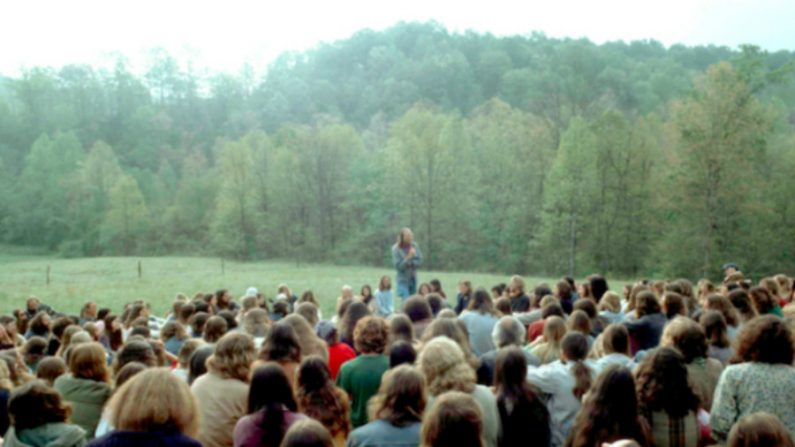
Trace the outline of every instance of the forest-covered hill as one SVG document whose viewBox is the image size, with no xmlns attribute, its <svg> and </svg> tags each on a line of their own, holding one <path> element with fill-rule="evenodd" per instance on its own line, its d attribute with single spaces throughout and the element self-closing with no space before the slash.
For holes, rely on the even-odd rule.
<svg viewBox="0 0 795 447">
<path fill-rule="evenodd" d="M 594 44 L 586 40 L 554 39 L 539 35 L 504 37 L 473 33 L 455 34 L 434 23 L 401 23 L 382 32 L 368 31 L 300 53 L 283 54 L 258 78 L 250 66 L 237 73 L 199 73 L 162 51 L 153 51 L 149 70 L 139 77 L 120 58 L 112 71 L 80 65 L 32 68 L 17 77 L 0 79 L 0 238 L 10 244 L 47 247 L 69 256 L 124 254 L 217 254 L 241 259 L 278 258 L 382 265 L 399 226 L 412 226 L 432 268 L 549 274 L 569 273 L 709 275 L 724 261 L 740 262 L 747 272 L 791 271 L 795 254 L 795 88 L 792 52 L 767 53 L 757 48 L 664 46 L 654 41 Z"/>
</svg>

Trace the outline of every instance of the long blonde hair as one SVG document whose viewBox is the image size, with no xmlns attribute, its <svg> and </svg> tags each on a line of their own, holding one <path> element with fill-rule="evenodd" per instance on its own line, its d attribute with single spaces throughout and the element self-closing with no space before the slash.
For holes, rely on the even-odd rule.
<svg viewBox="0 0 795 447">
<path fill-rule="evenodd" d="M 456 342 L 447 337 L 441 336 L 431 340 L 423 347 L 417 362 L 421 371 L 426 378 L 428 393 L 434 396 L 453 390 L 471 393 L 475 387 L 476 377 L 474 370 L 467 361 L 461 348 Z"/>
<path fill-rule="evenodd" d="M 566 324 L 563 319 L 557 316 L 550 316 L 545 320 L 543 336 L 543 341 L 535 345 L 532 352 L 536 355 L 543 364 L 554 362 L 560 358 L 561 346 L 561 342 L 563 338 L 567 333 Z"/>
<path fill-rule="evenodd" d="M 115 429 L 140 432 L 175 430 L 192 437 L 198 433 L 200 422 L 200 415 L 195 397 L 186 383 L 164 367 L 146 370 L 136 375 L 116 391 L 109 404 L 112 425 Z"/>
</svg>

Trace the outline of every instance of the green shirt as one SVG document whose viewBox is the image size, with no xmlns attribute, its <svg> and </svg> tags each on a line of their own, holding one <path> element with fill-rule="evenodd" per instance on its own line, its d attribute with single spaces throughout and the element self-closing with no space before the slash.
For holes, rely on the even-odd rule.
<svg viewBox="0 0 795 447">
<path fill-rule="evenodd" d="M 382 374 L 389 369 L 389 359 L 383 355 L 362 355 L 343 364 L 337 377 L 337 385 L 348 393 L 351 398 L 351 420 L 354 428 L 364 425 L 368 422 L 367 405 L 370 398 L 376 394 L 380 386 Z"/>
</svg>

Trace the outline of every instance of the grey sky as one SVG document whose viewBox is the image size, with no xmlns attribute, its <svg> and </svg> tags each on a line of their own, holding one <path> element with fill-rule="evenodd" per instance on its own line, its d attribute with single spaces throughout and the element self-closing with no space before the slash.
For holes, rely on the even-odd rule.
<svg viewBox="0 0 795 447">
<path fill-rule="evenodd" d="M 653 38 L 667 45 L 676 43 L 725 45 L 734 47 L 742 43 L 752 43 L 772 51 L 783 49 L 795 50 L 795 0 L 544 0 L 507 1 L 493 0 L 475 2 L 442 0 L 363 1 L 359 0 L 268 0 L 252 1 L 230 0 L 210 2 L 178 0 L 140 0 L 134 1 L 98 0 L 12 0 L 3 5 L 0 21 L 0 74 L 17 75 L 21 67 L 45 65 L 58 67 L 70 63 L 108 64 L 114 51 L 129 57 L 137 69 L 144 69 L 146 49 L 162 46 L 184 61 L 190 59 L 196 68 L 235 72 L 247 61 L 260 69 L 282 51 L 307 49 L 321 42 L 345 38 L 361 28 L 383 29 L 399 21 L 436 20 L 454 31 L 474 30 L 499 35 L 524 34 L 538 30 L 555 37 L 587 37 L 596 42 Z"/>
</svg>

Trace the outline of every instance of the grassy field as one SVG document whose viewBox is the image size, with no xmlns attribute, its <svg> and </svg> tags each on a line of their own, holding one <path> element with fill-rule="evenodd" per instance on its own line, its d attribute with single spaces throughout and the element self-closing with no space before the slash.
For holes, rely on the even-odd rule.
<svg viewBox="0 0 795 447">
<path fill-rule="evenodd" d="M 375 287 L 381 275 L 395 275 L 391 269 L 369 267 L 295 264 L 284 262 L 258 262 L 244 263 L 225 261 L 223 273 L 220 259 L 214 258 L 180 257 L 123 257 L 64 259 L 32 254 L 14 254 L 0 254 L 0 313 L 6 314 L 17 308 L 23 307 L 25 298 L 30 295 L 37 296 L 47 303 L 64 312 L 76 313 L 84 302 L 91 300 L 116 312 L 127 302 L 137 299 L 147 300 L 157 314 L 163 314 L 170 306 L 176 294 L 182 292 L 191 296 L 197 292 L 228 288 L 235 297 L 241 296 L 249 286 L 254 286 L 269 297 L 275 297 L 278 284 L 285 283 L 299 296 L 303 290 L 312 289 L 319 300 L 324 315 L 333 315 L 335 301 L 343 285 L 351 285 L 357 292 L 364 283 Z M 488 287 L 507 280 L 508 276 L 504 275 L 420 271 L 420 281 L 428 281 L 433 278 L 440 279 L 447 294 L 454 294 L 457 282 L 462 279 L 470 279 L 474 285 Z M 547 278 L 526 278 L 530 286 Z M 46 273 L 50 266 L 50 285 L 46 285 Z M 138 277 L 138 261 L 142 265 L 142 276 Z"/>
</svg>

